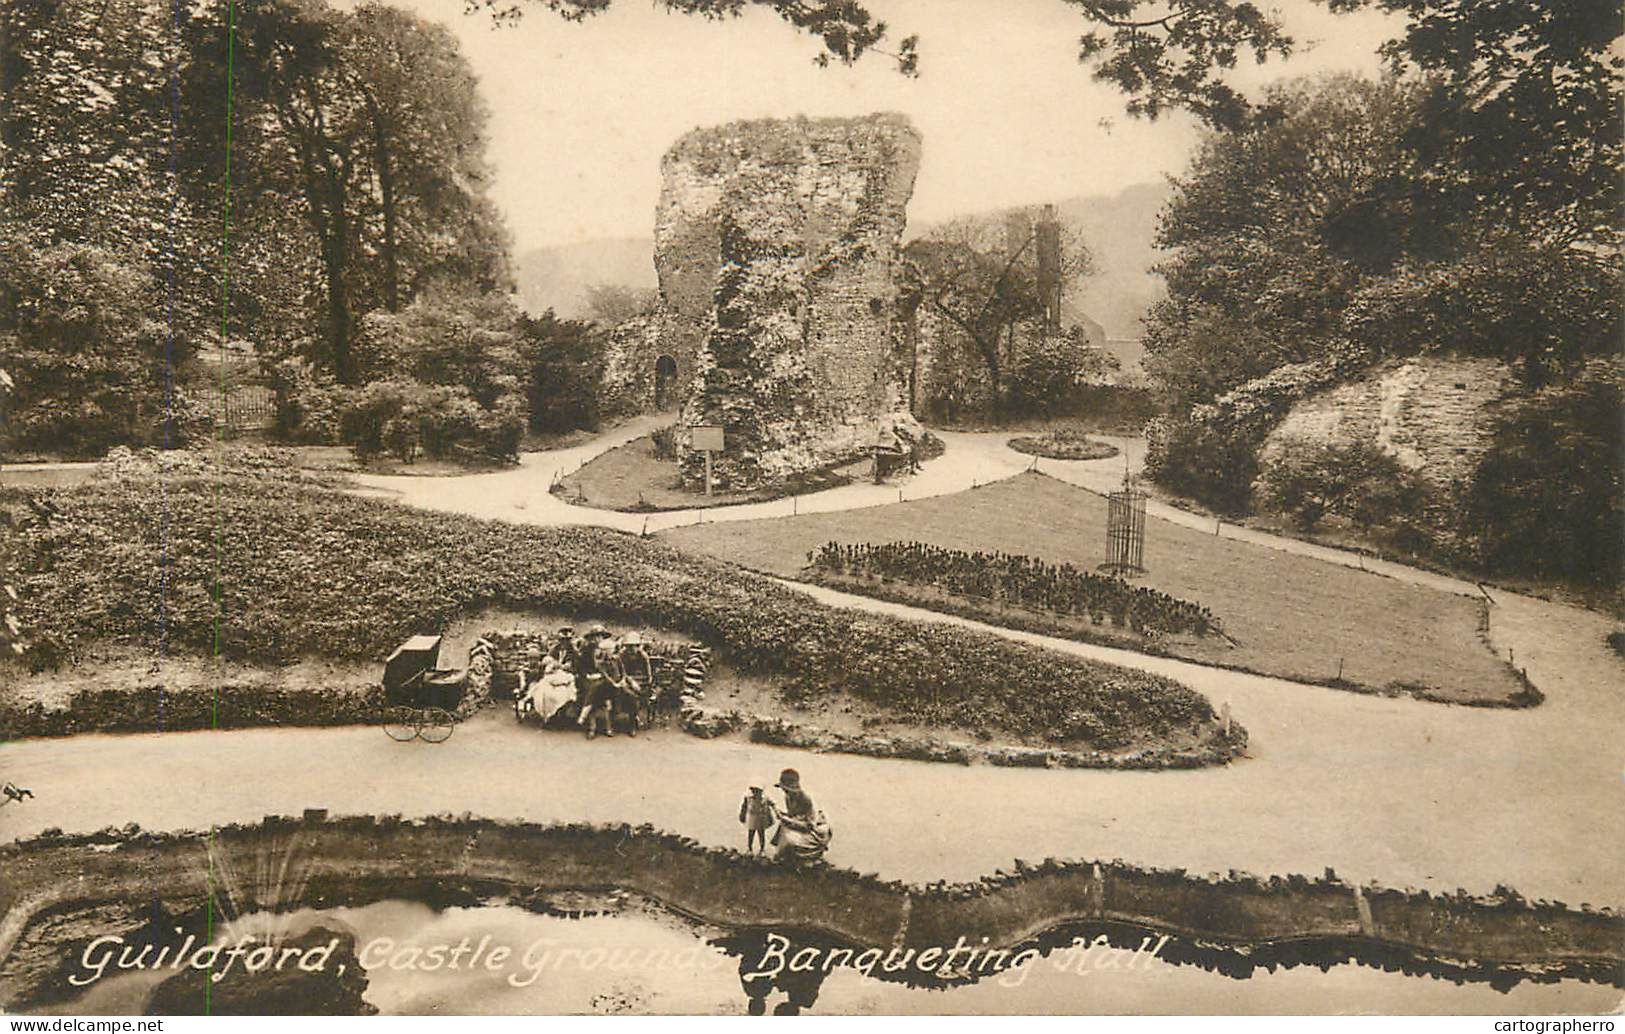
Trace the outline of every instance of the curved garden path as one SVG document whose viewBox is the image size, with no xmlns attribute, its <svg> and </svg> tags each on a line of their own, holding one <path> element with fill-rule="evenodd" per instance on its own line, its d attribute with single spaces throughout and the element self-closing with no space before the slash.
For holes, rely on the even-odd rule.
<svg viewBox="0 0 1625 1034">
<path fill-rule="evenodd" d="M 395 744 L 373 728 L 285 729 L 79 737 L 8 744 L 0 756 L 1 774 L 36 789 L 37 799 L 0 810 L 0 841 L 53 826 L 90 829 L 133 821 L 152 828 L 194 828 L 317 807 L 349 812 L 460 813 L 550 821 L 644 821 L 712 844 L 738 844 L 737 797 L 787 765 L 797 768 L 838 829 L 831 859 L 836 864 L 914 880 L 969 877 L 1021 858 L 1100 857 L 1197 870 L 1316 873 L 1329 866 L 1353 881 L 1486 892 L 1499 883 L 1573 904 L 1625 905 L 1625 868 L 1617 860 L 1625 835 L 1625 667 L 1602 644 L 1609 620 L 1583 610 L 1497 592 L 1495 641 L 1512 648 L 1549 700 L 1530 710 L 1477 709 L 1354 694 L 997 628 L 995 634 L 1170 675 L 1231 707 L 1252 734 L 1250 758 L 1224 768 L 1155 772 L 975 768 L 816 754 L 731 741 L 705 742 L 664 730 L 632 740 L 597 741 L 515 727 L 504 714 L 486 711 L 444 745 Z M 583 447 L 527 457 L 521 470 L 459 478 L 359 478 L 365 489 L 431 508 L 529 523 L 591 523 L 637 531 L 644 518 L 568 506 L 546 492 L 554 473 L 649 430 L 636 422 Z M 908 499 L 958 490 L 1026 467 L 1031 460 L 1005 448 L 1003 436 L 947 435 L 950 452 L 903 488 Z M 798 500 L 800 511 L 880 504 L 894 500 L 897 489 L 855 484 Z M 1045 473 L 1101 488 L 1121 478 L 1120 458 L 1086 465 L 1039 461 Z M 935 613 L 799 585 L 829 603 L 923 619 L 964 623 Z M 787 500 L 706 513 L 704 519 L 744 519 L 790 512 Z M 651 516 L 650 530 L 701 518 L 687 511 Z M 1318 555 L 1337 552 L 1263 535 L 1271 546 Z M 1434 585 L 1438 576 L 1398 567 L 1393 575 Z M 1345 553 L 1323 559 L 1357 564 Z"/>
</svg>

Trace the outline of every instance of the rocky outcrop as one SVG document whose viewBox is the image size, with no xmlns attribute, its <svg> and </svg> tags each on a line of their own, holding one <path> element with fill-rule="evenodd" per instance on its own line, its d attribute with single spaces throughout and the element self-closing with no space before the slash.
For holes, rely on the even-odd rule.
<svg viewBox="0 0 1625 1034">
<path fill-rule="evenodd" d="M 1480 459 L 1491 444 L 1497 404 L 1520 390 L 1515 373 L 1499 360 L 1473 357 L 1425 356 L 1383 363 L 1359 378 L 1299 401 L 1265 440 L 1259 459 L 1265 464 L 1295 443 L 1344 446 L 1361 442 L 1379 447 L 1431 485 L 1438 503 L 1453 501 L 1472 477 Z"/>
<path fill-rule="evenodd" d="M 663 187 L 657 215 L 655 260 L 661 286 L 660 351 L 675 361 L 684 425 L 721 424 L 727 435 L 727 451 L 717 458 L 716 477 L 722 488 L 753 487 L 838 461 L 872 447 L 879 424 L 906 417 L 906 371 L 897 306 L 900 242 L 920 155 L 920 136 L 903 116 L 884 114 L 852 119 L 748 121 L 691 132 L 676 143 L 662 161 Z M 703 460 L 678 436 L 685 478 L 699 479 Z"/>
</svg>

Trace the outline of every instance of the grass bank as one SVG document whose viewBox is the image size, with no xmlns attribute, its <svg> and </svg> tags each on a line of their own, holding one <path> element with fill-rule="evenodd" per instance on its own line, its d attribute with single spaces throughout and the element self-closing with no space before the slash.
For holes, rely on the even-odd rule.
<svg viewBox="0 0 1625 1034">
<path fill-rule="evenodd" d="M 598 529 L 525 527 L 429 513 L 348 495 L 297 480 L 172 470 L 164 477 L 131 469 L 82 487 L 52 494 L 56 516 L 27 526 L 17 538 L 26 627 L 40 645 L 31 656 L 69 663 L 99 643 L 139 651 L 210 654 L 245 663 L 280 664 L 307 658 L 378 661 L 407 634 L 444 631 L 455 619 L 491 607 L 544 610 L 669 628 L 713 644 L 740 671 L 768 676 L 789 700 L 847 695 L 921 726 L 1035 738 L 1058 747 L 1141 755 L 1205 747 L 1216 760 L 1240 749 L 1245 733 L 1224 740 L 1207 699 L 1171 679 L 1018 644 L 972 630 L 872 616 L 811 603 L 802 594 L 732 566 L 634 536 Z"/>
</svg>

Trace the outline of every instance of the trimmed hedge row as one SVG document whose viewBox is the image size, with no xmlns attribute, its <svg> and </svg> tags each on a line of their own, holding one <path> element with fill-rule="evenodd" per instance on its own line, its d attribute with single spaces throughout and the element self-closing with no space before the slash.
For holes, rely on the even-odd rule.
<svg viewBox="0 0 1625 1034">
<path fill-rule="evenodd" d="M 57 517 L 23 531 L 20 545 L 26 617 L 45 642 L 71 659 L 77 644 L 109 640 L 151 647 L 158 639 L 160 613 L 170 649 L 220 650 L 228 658 L 275 663 L 303 656 L 378 660 L 408 634 L 440 631 L 462 614 L 492 606 L 543 608 L 611 621 L 647 622 L 714 643 L 741 669 L 775 675 L 787 695 L 805 697 L 846 691 L 886 707 L 903 720 L 941 726 L 1002 729 L 1061 745 L 1103 750 L 1153 747 L 1215 736 L 1212 707 L 1201 695 L 1167 678 L 1033 648 L 972 630 L 865 615 L 823 606 L 765 578 L 647 540 L 601 529 L 523 527 L 429 513 L 303 485 L 222 474 L 211 477 L 123 477 L 56 494 Z"/>
<path fill-rule="evenodd" d="M 0 696 L 0 733 L 12 738 L 65 736 L 94 732 L 131 732 L 247 728 L 271 725 L 334 726 L 376 721 L 383 706 L 382 695 L 371 687 L 338 687 L 332 692 L 298 691 L 259 686 L 224 685 L 216 691 L 192 688 L 174 691 L 158 683 L 127 690 L 100 689 L 76 691 L 62 708 L 47 708 L 35 700 L 21 706 Z"/>
</svg>

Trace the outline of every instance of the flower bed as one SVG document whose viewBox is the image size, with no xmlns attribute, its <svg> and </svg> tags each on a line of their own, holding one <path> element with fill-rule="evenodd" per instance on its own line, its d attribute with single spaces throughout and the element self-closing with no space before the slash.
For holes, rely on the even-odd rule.
<svg viewBox="0 0 1625 1034">
<path fill-rule="evenodd" d="M 1057 460 L 1084 461 L 1104 459 L 1119 455 L 1120 450 L 1110 443 L 1092 439 L 1081 433 L 1068 429 L 1059 429 L 1041 436 L 1020 436 L 1012 438 L 1007 443 L 1010 448 L 1024 454 Z"/>
<path fill-rule="evenodd" d="M 1015 605 L 1062 616 L 1087 617 L 1097 626 L 1109 617 L 1115 627 L 1129 626 L 1136 634 L 1218 634 L 1220 625 L 1207 608 L 1146 587 L 1131 586 L 1123 578 L 1092 574 L 1068 564 L 1053 564 L 1023 555 L 945 549 L 917 542 L 850 545 L 828 541 L 810 557 L 813 571 L 886 580 L 894 578 L 908 584 L 933 587 L 959 596 L 975 597 L 991 605 Z"/>
<path fill-rule="evenodd" d="M 208 477 L 125 477 L 54 495 L 58 516 L 21 534 L 20 569 L 27 621 L 44 645 L 34 655 L 71 660 L 79 644 L 105 640 L 145 648 L 155 644 L 162 611 L 167 647 L 266 664 L 307 656 L 378 660 L 407 634 L 442 631 L 458 616 L 490 606 L 552 610 L 610 621 L 642 621 L 712 643 L 738 671 L 767 673 L 792 698 L 845 692 L 883 707 L 902 721 L 940 727 L 997 729 L 1071 749 L 1115 751 L 1189 744 L 1194 729 L 1213 730 L 1213 708 L 1201 695 L 1168 678 L 1066 656 L 961 628 L 865 615 L 811 603 L 802 594 L 718 561 L 694 557 L 648 540 L 599 529 L 525 527 L 433 514 L 308 486 L 225 474 Z"/>
</svg>

